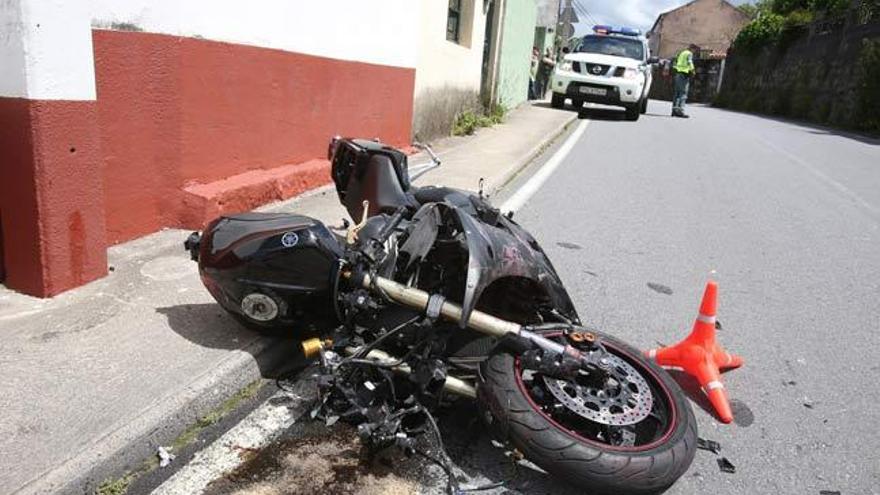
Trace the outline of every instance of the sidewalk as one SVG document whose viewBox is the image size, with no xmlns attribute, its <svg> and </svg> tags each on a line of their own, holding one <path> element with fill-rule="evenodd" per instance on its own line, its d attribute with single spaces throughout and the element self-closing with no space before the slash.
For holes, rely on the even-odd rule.
<svg viewBox="0 0 880 495">
<path fill-rule="evenodd" d="M 187 231 L 167 230 L 111 248 L 108 254 L 111 272 L 107 278 L 49 300 L 35 299 L 0 288 L 0 436 L 0 484 L 6 493 L 91 492 L 107 477 L 117 476 L 154 452 L 158 445 L 166 445 L 215 405 L 281 364 L 296 343 L 262 338 L 240 327 L 217 306 L 200 284 L 196 268 L 181 247 Z M 419 184 L 433 183 L 475 190 L 481 176 L 486 179 L 484 191 L 495 192 L 578 117 L 575 112 L 555 110 L 540 104 L 523 106 L 511 112 L 504 123 L 471 136 L 445 139 L 435 147 L 444 165 L 420 178 Z M 299 198 L 263 208 L 272 211 L 296 211 L 336 225 L 345 214 L 332 188 L 325 187 Z M 423 155 L 411 157 L 411 167 L 428 161 Z"/>
</svg>

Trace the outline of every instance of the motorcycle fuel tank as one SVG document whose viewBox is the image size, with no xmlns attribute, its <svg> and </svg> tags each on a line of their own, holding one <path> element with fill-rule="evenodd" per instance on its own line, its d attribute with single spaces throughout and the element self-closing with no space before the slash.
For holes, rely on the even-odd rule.
<svg viewBox="0 0 880 495">
<path fill-rule="evenodd" d="M 200 237 L 196 234 L 185 244 L 199 264 L 200 276 L 205 286 L 220 305 L 247 326 L 258 331 L 280 333 L 303 330 L 318 325 L 323 326 L 335 320 L 335 312 L 332 299 L 333 286 L 342 249 L 335 235 L 320 221 L 305 216 L 280 213 L 245 213 L 240 215 L 223 216 L 209 223 Z"/>
</svg>

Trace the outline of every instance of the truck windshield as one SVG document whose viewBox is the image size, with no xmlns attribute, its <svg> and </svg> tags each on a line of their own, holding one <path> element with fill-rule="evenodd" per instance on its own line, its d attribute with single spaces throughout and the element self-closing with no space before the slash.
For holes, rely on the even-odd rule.
<svg viewBox="0 0 880 495">
<path fill-rule="evenodd" d="M 640 40 L 609 36 L 595 35 L 588 35 L 583 37 L 576 51 L 578 52 L 593 53 L 615 56 L 619 56 L 631 58 L 638 60 L 643 60 L 644 52 L 643 44 Z"/>
</svg>

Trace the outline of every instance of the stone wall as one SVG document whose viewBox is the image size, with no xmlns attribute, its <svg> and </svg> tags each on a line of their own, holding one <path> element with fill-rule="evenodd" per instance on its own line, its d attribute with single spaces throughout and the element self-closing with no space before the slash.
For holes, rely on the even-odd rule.
<svg viewBox="0 0 880 495">
<path fill-rule="evenodd" d="M 785 116 L 844 127 L 870 129 L 864 124 L 877 112 L 880 95 L 872 94 L 870 89 L 876 87 L 875 77 L 880 60 L 869 60 L 865 57 L 877 58 L 875 44 L 880 43 L 880 21 L 865 24 L 843 22 L 819 28 L 815 25 L 786 33 L 781 42 L 755 53 L 732 52 L 728 58 L 721 90 L 715 101 L 715 105 L 734 109 Z"/>
</svg>

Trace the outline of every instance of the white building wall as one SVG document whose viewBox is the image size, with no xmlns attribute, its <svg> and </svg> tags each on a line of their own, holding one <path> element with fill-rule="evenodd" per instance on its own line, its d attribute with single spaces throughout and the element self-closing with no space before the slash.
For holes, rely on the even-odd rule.
<svg viewBox="0 0 880 495">
<path fill-rule="evenodd" d="M 92 27 L 111 28 L 122 25 L 149 32 L 183 36 L 198 36 L 206 39 L 257 46 L 338 59 L 401 67 L 416 67 L 419 51 L 419 23 L 422 0 L 323 0 L 318 2 L 286 0 L 261 0 L 257 2 L 242 2 L 238 0 L 1 0 L 0 8 L 0 96 L 36 99 L 95 100 L 94 64 L 91 31 Z"/>
<path fill-rule="evenodd" d="M 24 67 L 24 55 L 23 38 L 24 24 L 21 11 L 20 0 L 8 0 L 0 3 L 0 96 L 15 97 L 26 97 L 26 73 Z"/>
<path fill-rule="evenodd" d="M 418 18 L 423 0 L 262 0 L 251 2 L 236 0 L 78 0 L 91 3 L 93 23 L 99 27 L 110 27 L 115 23 L 128 23 L 145 31 L 184 36 L 199 36 L 207 39 L 258 46 L 339 59 L 402 67 L 416 67 L 418 28 L 414 20 Z"/>
<path fill-rule="evenodd" d="M 486 13 L 483 0 L 461 0 L 464 10 L 461 28 L 463 43 L 454 43 L 446 39 L 446 30 L 448 11 L 448 0 L 421 0 L 422 6 L 419 28 L 418 61 L 416 65 L 415 93 L 417 98 L 420 93 L 429 88 L 449 87 L 476 91 L 480 91 L 482 62 L 486 20 Z"/>
<path fill-rule="evenodd" d="M 92 44 L 87 3 L 67 0 L 5 0 L 0 3 L 0 96 L 37 99 L 72 100 L 95 100 L 94 66 Z"/>
</svg>

